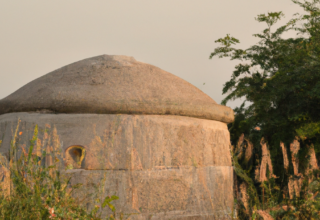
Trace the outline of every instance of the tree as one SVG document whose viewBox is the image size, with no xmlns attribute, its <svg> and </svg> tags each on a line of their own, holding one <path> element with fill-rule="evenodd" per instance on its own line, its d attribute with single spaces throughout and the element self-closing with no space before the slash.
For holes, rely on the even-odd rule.
<svg viewBox="0 0 320 220">
<path fill-rule="evenodd" d="M 246 49 L 237 49 L 233 47 L 240 41 L 229 35 L 214 41 L 222 44 L 211 53 L 210 59 L 216 55 L 220 58 L 229 57 L 233 60 L 241 61 L 235 68 L 230 80 L 224 84 L 223 94 L 228 94 L 221 104 L 226 105 L 228 101 L 240 98 L 244 98 L 242 105 L 234 109 L 235 115 L 235 122 L 229 126 L 232 144 L 235 145 L 242 133 L 254 144 L 256 153 L 261 155 L 260 141 L 262 137 L 267 141 L 270 149 L 276 176 L 281 177 L 276 180 L 282 188 L 287 185 L 287 180 L 284 174 L 283 157 L 280 145 L 281 140 L 287 147 L 296 137 L 300 138 L 302 149 L 299 153 L 300 157 L 305 157 L 306 151 L 306 146 L 314 145 L 316 153 L 320 155 L 320 4 L 320 0 L 301 1 L 291 0 L 302 8 L 308 13 L 303 15 L 296 14 L 289 22 L 273 31 L 274 24 L 283 17 L 283 12 L 276 12 L 261 14 L 256 17 L 256 21 L 265 23 L 267 27 L 261 33 L 252 35 L 260 39 L 259 43 Z M 298 37 L 294 38 L 284 39 L 281 34 L 291 30 L 296 31 Z M 248 170 L 249 175 L 253 176 L 253 170 Z"/>
<path fill-rule="evenodd" d="M 233 60 L 249 61 L 250 62 L 237 64 L 230 80 L 223 86 L 223 94 L 229 94 L 222 102 L 223 106 L 230 100 L 244 97 L 246 99 L 241 106 L 235 109 L 236 117 L 235 121 L 231 128 L 232 139 L 234 143 L 242 132 L 248 135 L 266 138 L 272 148 L 279 148 L 279 140 L 290 143 L 297 134 L 303 139 L 307 139 L 317 146 L 319 145 L 320 117 L 320 17 L 319 0 L 314 0 L 310 3 L 306 1 L 303 3 L 293 0 L 294 3 L 298 4 L 311 14 L 289 20 L 287 24 L 272 32 L 272 27 L 283 16 L 283 12 L 277 12 L 258 15 L 256 21 L 267 23 L 267 27 L 262 33 L 253 35 L 260 38 L 260 43 L 244 50 L 230 47 L 240 41 L 229 35 L 216 41 L 223 45 L 215 49 L 210 58 L 215 56 L 224 57 L 229 57 Z M 294 30 L 307 37 L 283 39 L 280 35 L 290 30 Z M 260 127 L 261 131 L 255 132 L 255 127 Z M 302 22 L 301 27 L 297 27 L 298 22 Z"/>
</svg>

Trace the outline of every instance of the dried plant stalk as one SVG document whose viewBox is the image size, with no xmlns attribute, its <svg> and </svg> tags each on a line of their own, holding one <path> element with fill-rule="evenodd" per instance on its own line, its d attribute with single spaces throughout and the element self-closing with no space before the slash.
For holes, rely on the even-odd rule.
<svg viewBox="0 0 320 220">
<path fill-rule="evenodd" d="M 242 134 L 239 138 L 235 151 L 235 154 L 236 152 L 238 158 L 240 159 L 242 156 L 242 145 L 244 141 L 244 134 Z"/>
<path fill-rule="evenodd" d="M 2 194 L 6 197 L 10 195 L 10 187 L 11 183 L 10 178 L 10 172 L 6 167 L 2 166 L 0 166 L 0 189 Z"/>
<path fill-rule="evenodd" d="M 289 167 L 289 162 L 288 158 L 287 151 L 286 147 L 285 147 L 283 142 L 280 142 L 280 146 L 282 150 L 283 155 L 284 167 L 287 172 Z"/>
<path fill-rule="evenodd" d="M 290 148 L 292 160 L 292 162 L 294 170 L 294 175 L 298 177 L 299 178 L 293 178 L 293 176 L 290 177 L 288 182 L 289 194 L 290 199 L 293 199 L 294 195 L 296 195 L 296 197 L 300 197 L 301 188 L 303 179 L 303 175 L 300 173 L 299 172 L 299 160 L 297 156 L 298 153 L 300 149 L 300 144 L 297 137 L 296 137 L 294 141 L 290 144 Z"/>
<path fill-rule="evenodd" d="M 314 151 L 314 147 L 312 144 L 309 148 L 309 154 L 310 158 L 309 163 L 309 169 L 313 171 L 314 170 L 315 170 L 319 169 L 318 162 L 316 158 L 315 149 Z"/>
<path fill-rule="evenodd" d="M 247 193 L 248 186 L 247 183 L 243 182 L 242 184 L 241 182 L 239 189 L 240 187 L 239 191 L 240 189 L 240 199 L 242 202 L 246 210 L 246 213 L 250 212 L 249 211 L 249 197 Z"/>
<path fill-rule="evenodd" d="M 293 199 L 294 195 L 294 182 L 293 178 L 289 178 L 288 186 L 289 194 L 289 198 L 292 199 Z"/>
<path fill-rule="evenodd" d="M 7 160 L 4 156 L 0 154 L 0 191 L 2 192 L 5 197 L 10 195 L 11 180 L 10 175 L 10 170 L 8 169 L 9 165 L 8 161 Z"/>
<path fill-rule="evenodd" d="M 296 197 L 300 197 L 300 195 L 303 179 L 303 175 L 301 174 L 297 174 L 298 178 L 293 178 L 292 175 L 289 179 L 288 185 L 289 191 L 289 195 L 290 199 L 293 199 L 294 197 L 294 193 Z"/>
<path fill-rule="evenodd" d="M 296 179 L 294 183 L 296 197 L 300 197 L 301 187 L 302 189 L 303 176 L 302 174 L 298 174 L 299 178 L 300 179 Z"/>
<path fill-rule="evenodd" d="M 247 139 L 245 139 L 247 143 L 247 145 L 245 153 L 245 163 L 248 163 L 252 157 L 253 153 L 253 144 Z"/>
<path fill-rule="evenodd" d="M 262 138 L 260 142 L 262 149 L 262 159 L 260 169 L 260 181 L 263 182 L 268 180 L 268 178 L 275 177 L 273 174 L 273 168 L 270 155 L 270 152 L 267 146 L 267 144 L 264 140 L 264 138 Z M 267 167 L 268 167 L 269 173 L 269 177 L 266 176 L 267 171 Z"/>
<path fill-rule="evenodd" d="M 263 219 L 264 220 L 274 220 L 274 219 L 270 214 L 265 211 L 261 210 L 257 210 L 256 213 L 260 215 Z"/>
<path fill-rule="evenodd" d="M 312 174 L 313 170 L 317 170 L 319 169 L 318 162 L 316 158 L 315 150 L 313 145 L 309 146 L 308 147 L 308 154 L 309 160 L 307 168 L 305 172 L 306 177 L 307 175 L 308 181 L 310 184 L 313 181 L 314 177 L 315 176 L 309 174 Z"/>
<path fill-rule="evenodd" d="M 290 144 L 290 149 L 291 153 L 293 166 L 294 170 L 294 175 L 298 175 L 299 161 L 299 160 L 297 156 L 298 153 L 300 149 L 300 144 L 297 138 Z"/>
<path fill-rule="evenodd" d="M 234 146 L 230 144 L 229 143 L 229 148 L 232 154 L 233 153 L 236 152 L 234 150 Z"/>
<path fill-rule="evenodd" d="M 258 182 L 260 182 L 260 165 L 259 163 L 256 167 L 255 172 L 255 180 Z"/>
</svg>

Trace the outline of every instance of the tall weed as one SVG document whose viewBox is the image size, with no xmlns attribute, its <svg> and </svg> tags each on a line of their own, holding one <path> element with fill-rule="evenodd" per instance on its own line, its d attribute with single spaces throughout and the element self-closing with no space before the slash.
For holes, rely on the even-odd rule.
<svg viewBox="0 0 320 220">
<path fill-rule="evenodd" d="M 118 199 L 116 195 L 108 196 L 102 201 L 99 200 L 100 204 L 95 204 L 93 209 L 89 210 L 82 206 L 75 198 L 71 196 L 74 191 L 82 188 L 80 184 L 71 186 L 70 181 L 70 177 L 63 175 L 58 168 L 59 160 L 55 157 L 54 164 L 47 167 L 43 165 L 42 161 L 47 155 L 45 150 L 40 157 L 32 153 L 34 145 L 37 139 L 38 129 L 36 125 L 34 132 L 28 151 L 22 148 L 22 153 L 17 159 L 17 146 L 16 141 L 19 122 L 14 137 L 11 143 L 9 159 L 0 154 L 0 219 L 40 219 L 55 219 L 66 220 L 77 219 L 82 220 L 86 219 L 95 220 L 101 219 L 101 208 L 110 208 L 113 214 L 104 219 L 114 220 L 117 218 L 116 214 L 116 210 L 112 203 L 113 201 Z M 118 217 L 122 220 L 122 214 Z"/>
</svg>

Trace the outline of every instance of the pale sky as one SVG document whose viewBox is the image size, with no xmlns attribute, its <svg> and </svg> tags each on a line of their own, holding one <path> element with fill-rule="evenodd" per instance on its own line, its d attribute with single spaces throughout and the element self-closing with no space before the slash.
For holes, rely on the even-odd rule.
<svg viewBox="0 0 320 220">
<path fill-rule="evenodd" d="M 209 61 L 209 54 L 219 45 L 213 42 L 229 33 L 239 39 L 241 43 L 238 47 L 244 49 L 256 43 L 258 39 L 251 34 L 258 33 L 265 28 L 264 24 L 258 22 L 254 19 L 258 14 L 277 11 L 283 11 L 286 16 L 281 24 L 289 20 L 294 13 L 302 11 L 300 7 L 288 0 L 125 0 L 56 0 L 52 1 L 34 0 L 0 0 L 0 99 L 4 98 L 25 84 L 49 72 L 76 61 L 103 54 L 133 56 L 136 60 L 151 64 L 178 76 L 199 88 L 219 103 L 223 100 L 222 90 L 223 84 L 229 80 L 235 65 L 240 62 L 215 58 Z M 240 102 L 228 103 L 232 108 Z"/>
</svg>

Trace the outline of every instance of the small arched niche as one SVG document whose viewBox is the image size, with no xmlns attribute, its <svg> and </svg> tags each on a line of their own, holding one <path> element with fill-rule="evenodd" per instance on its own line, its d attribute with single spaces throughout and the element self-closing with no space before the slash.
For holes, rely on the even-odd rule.
<svg viewBox="0 0 320 220">
<path fill-rule="evenodd" d="M 65 153 L 66 157 L 65 156 L 66 161 L 66 165 L 68 169 L 79 169 L 83 168 L 83 165 L 82 165 L 85 155 L 85 149 L 83 146 L 79 145 L 75 145 L 68 147 Z"/>
</svg>

